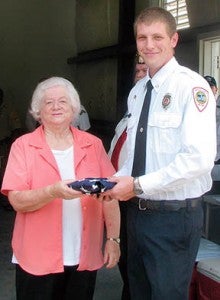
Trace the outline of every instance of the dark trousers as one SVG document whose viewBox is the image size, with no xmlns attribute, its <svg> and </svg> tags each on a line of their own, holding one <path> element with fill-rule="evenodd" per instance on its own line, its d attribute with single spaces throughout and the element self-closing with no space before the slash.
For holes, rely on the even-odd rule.
<svg viewBox="0 0 220 300">
<path fill-rule="evenodd" d="M 156 211 L 152 211 L 148 210 L 142 211 L 138 209 L 137 205 L 129 202 L 128 213 L 128 271 L 130 286 L 131 299 L 136 300 L 184 300 L 188 299 L 188 292 L 189 286 L 202 232 L 203 220 L 203 212 L 201 204 L 195 208 L 188 207 L 179 209 L 178 211 L 168 211 L 164 210 Z"/>
<path fill-rule="evenodd" d="M 123 283 L 122 291 L 121 300 L 130 300 L 129 284 L 127 266 L 127 212 L 128 202 L 126 201 L 120 201 L 119 204 L 121 216 L 120 238 L 120 248 L 121 254 L 118 265 L 121 276 Z"/>
<path fill-rule="evenodd" d="M 17 300 L 92 300 L 94 292 L 97 271 L 76 271 L 77 266 L 71 267 L 65 267 L 64 273 L 59 273 L 40 276 L 36 276 L 28 273 L 23 270 L 19 265 L 16 265 L 16 288 Z"/>
</svg>

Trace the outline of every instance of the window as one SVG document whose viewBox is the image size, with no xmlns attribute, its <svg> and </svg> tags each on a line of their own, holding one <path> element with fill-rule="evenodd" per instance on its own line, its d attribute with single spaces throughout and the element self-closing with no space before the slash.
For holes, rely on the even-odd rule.
<svg viewBox="0 0 220 300">
<path fill-rule="evenodd" d="M 163 8 L 164 8 L 170 12 L 175 17 L 177 24 L 177 29 L 184 29 L 190 27 L 188 16 L 187 8 L 185 0 L 175 0 L 177 1 L 171 0 L 166 0 L 162 1 L 163 5 L 162 3 Z"/>
</svg>

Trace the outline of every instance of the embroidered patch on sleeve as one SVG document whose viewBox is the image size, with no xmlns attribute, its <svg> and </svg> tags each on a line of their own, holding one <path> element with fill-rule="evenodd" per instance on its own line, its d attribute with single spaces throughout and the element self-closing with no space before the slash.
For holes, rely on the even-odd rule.
<svg viewBox="0 0 220 300">
<path fill-rule="evenodd" d="M 201 112 L 205 109 L 208 104 L 209 98 L 209 96 L 208 91 L 200 87 L 197 87 L 193 88 L 193 94 L 194 102 L 198 110 Z"/>
</svg>

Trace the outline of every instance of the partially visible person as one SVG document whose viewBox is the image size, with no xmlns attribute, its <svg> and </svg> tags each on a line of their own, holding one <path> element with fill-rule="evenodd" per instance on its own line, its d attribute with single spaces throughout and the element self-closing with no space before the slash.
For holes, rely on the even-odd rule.
<svg viewBox="0 0 220 300">
<path fill-rule="evenodd" d="M 119 202 L 121 216 L 120 239 L 120 246 L 121 254 L 118 265 L 119 269 L 123 282 L 123 286 L 122 291 L 121 300 L 129 300 L 130 298 L 129 283 L 127 271 L 127 202 Z M 127 146 L 126 141 L 127 131 L 126 133 L 128 119 L 130 116 L 127 112 L 125 115 L 117 125 L 115 129 L 115 134 L 111 142 L 110 150 L 108 154 L 111 159 L 113 165 L 117 172 L 121 168 L 127 157 L 127 152 L 126 148 Z M 147 67 L 139 55 L 136 57 L 134 80 L 134 85 L 139 80 L 146 76 L 147 71 Z"/>
<path fill-rule="evenodd" d="M 209 75 L 208 75 L 204 76 L 204 77 L 209 84 L 212 91 L 214 95 L 216 100 L 217 100 L 218 95 L 218 91 L 217 84 L 215 78 Z"/>
<path fill-rule="evenodd" d="M 80 110 L 80 102 L 78 93 L 68 80 L 58 77 L 52 77 L 38 84 L 33 94 L 31 105 L 31 112 L 33 116 L 41 125 L 32 132 L 19 137 L 12 145 L 3 181 L 1 192 L 7 196 L 16 213 L 12 242 L 13 254 L 12 262 L 16 264 L 16 300 L 23 300 L 37 299 L 46 300 L 76 299 L 85 300 L 92 300 L 95 287 L 96 276 L 97 270 L 105 264 L 107 268 L 112 268 L 117 264 L 120 256 L 119 239 L 120 213 L 117 201 L 105 202 L 97 201 L 94 197 L 71 189 L 67 184 L 73 181 L 87 177 L 108 177 L 114 173 L 114 169 L 103 147 L 101 140 L 94 136 L 71 126 L 72 120 L 76 119 Z M 104 225 L 105 223 L 107 236 L 103 256 L 102 251 Z"/>
<path fill-rule="evenodd" d="M 210 76 L 211 75 L 208 75 L 204 76 L 204 77 L 209 84 L 214 96 L 216 100 L 216 116 L 220 118 L 220 95 L 218 94 L 218 90 L 217 83 L 214 77 Z"/>
<path fill-rule="evenodd" d="M 89 116 L 84 106 L 81 103 L 80 112 L 77 119 L 72 122 L 72 124 L 73 126 L 78 128 L 79 129 L 84 131 L 88 131 L 91 127 L 90 120 L 89 121 Z"/>
<path fill-rule="evenodd" d="M 216 127 L 217 147 L 217 153 L 215 159 L 215 164 L 212 170 L 212 177 L 213 181 L 211 190 L 206 194 L 220 194 L 220 105 L 219 107 L 220 98 L 218 95 L 218 89 L 217 84 L 215 78 L 209 75 L 204 76 L 204 77 L 207 81 L 209 84 L 214 96 L 215 96 L 216 102 Z"/>
<path fill-rule="evenodd" d="M 26 126 L 27 131 L 30 132 L 34 131 L 40 124 L 39 122 L 35 120 L 29 110 L 29 108 L 26 114 L 25 124 Z"/>
<path fill-rule="evenodd" d="M 19 116 L 13 105 L 9 101 L 5 100 L 4 93 L 3 89 L 0 88 L 0 161 L 0 183 L 2 183 L 2 180 L 7 160 L 10 148 L 12 143 L 16 138 L 22 134 L 22 128 Z M 4 209 L 8 210 L 12 210 L 12 208 L 7 199 L 7 198 L 2 195 L 1 198 Z"/>
<path fill-rule="evenodd" d="M 21 134 L 22 130 L 22 128 L 19 116 L 12 104 L 8 101 L 5 101 L 4 96 L 4 92 L 0 87 L 0 125 L 1 123 L 0 130 L 0 145 L 4 144 L 8 151 L 8 149 L 13 141 Z"/>
<path fill-rule="evenodd" d="M 144 62 L 142 58 L 138 55 L 137 61 L 135 65 L 135 69 L 134 84 L 136 84 L 136 82 L 146 76 L 147 70 L 147 66 Z"/>
<path fill-rule="evenodd" d="M 136 84 L 131 91 L 128 98 L 128 111 L 129 115 L 127 127 L 127 134 L 128 152 L 126 161 L 112 180 L 117 182 L 113 189 L 102 194 L 103 198 L 112 198 L 128 202 L 127 222 L 128 230 L 128 268 L 129 284 L 132 300 L 163 300 L 188 300 L 189 286 L 202 232 L 203 220 L 202 195 L 210 190 L 212 182 L 211 173 L 216 153 L 216 135 L 215 112 L 216 101 L 208 84 L 202 76 L 186 67 L 179 65 L 174 56 L 174 50 L 178 42 L 178 36 L 175 19 L 171 13 L 160 7 L 150 7 L 140 12 L 136 19 L 134 26 L 137 47 L 137 51 L 141 55 L 148 67 L 147 75 Z M 147 109 L 141 107 L 149 104 L 149 114 L 147 119 Z"/>
</svg>

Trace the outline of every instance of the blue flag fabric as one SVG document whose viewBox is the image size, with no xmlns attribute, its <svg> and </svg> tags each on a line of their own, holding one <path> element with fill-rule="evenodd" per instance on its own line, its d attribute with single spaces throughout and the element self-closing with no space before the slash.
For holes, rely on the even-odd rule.
<svg viewBox="0 0 220 300">
<path fill-rule="evenodd" d="M 84 179 L 76 181 L 73 182 L 68 184 L 68 186 L 75 190 L 80 191 L 85 194 L 99 194 L 114 187 L 114 186 L 116 183 L 115 182 L 111 182 L 106 178 L 84 178 Z"/>
</svg>

